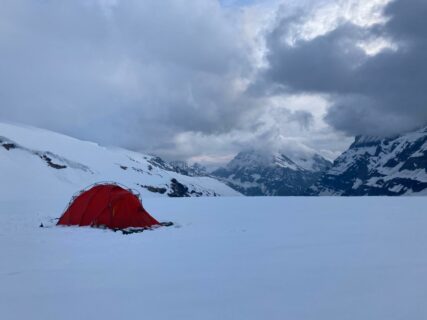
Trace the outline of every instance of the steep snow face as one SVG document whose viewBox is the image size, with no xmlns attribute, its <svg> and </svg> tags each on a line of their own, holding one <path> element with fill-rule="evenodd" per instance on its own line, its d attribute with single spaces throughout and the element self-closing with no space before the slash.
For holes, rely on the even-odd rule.
<svg viewBox="0 0 427 320">
<path fill-rule="evenodd" d="M 207 177 L 190 177 L 173 171 L 173 167 L 159 158 L 122 149 L 103 147 L 91 142 L 83 141 L 49 131 L 25 126 L 0 123 L 0 174 L 2 181 L 0 185 L 0 198 L 7 197 L 14 197 L 19 198 L 22 193 L 30 194 L 37 199 L 58 194 L 71 194 L 91 184 L 104 181 L 114 181 L 132 188 L 143 196 L 228 196 L 239 195 L 239 193 L 217 180 Z"/>
<path fill-rule="evenodd" d="M 304 157 L 303 156 L 291 158 L 281 153 L 271 153 L 263 151 L 250 150 L 248 151 L 240 152 L 225 168 L 221 168 L 213 172 L 213 175 L 223 180 L 230 186 L 246 195 L 270 195 L 274 196 L 295 195 L 302 195 L 306 194 L 308 188 L 320 177 L 321 173 L 328 169 L 332 164 L 322 157 L 316 154 Z"/>
<path fill-rule="evenodd" d="M 422 129 L 393 138 L 381 139 L 374 137 L 357 137 L 351 147 L 336 160 L 333 166 L 312 189 L 315 194 L 326 195 L 399 195 L 422 194 L 427 188 L 427 127 Z"/>
</svg>

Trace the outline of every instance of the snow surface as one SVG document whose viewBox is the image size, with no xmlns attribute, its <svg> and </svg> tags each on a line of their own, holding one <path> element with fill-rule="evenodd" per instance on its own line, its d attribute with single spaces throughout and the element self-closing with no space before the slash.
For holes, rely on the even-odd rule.
<svg viewBox="0 0 427 320">
<path fill-rule="evenodd" d="M 427 320 L 427 214 L 427 198 L 418 197 L 408 198 L 253 198 L 233 197 L 211 198 L 146 198 L 143 205 L 160 221 L 173 221 L 177 225 L 127 236 L 109 231 L 87 228 L 61 227 L 39 228 L 38 225 L 60 215 L 69 199 L 66 194 L 52 198 L 36 199 L 24 194 L 21 200 L 0 196 L 0 318 L 9 320 L 20 319 L 151 319 L 204 319 L 339 320 Z"/>
</svg>

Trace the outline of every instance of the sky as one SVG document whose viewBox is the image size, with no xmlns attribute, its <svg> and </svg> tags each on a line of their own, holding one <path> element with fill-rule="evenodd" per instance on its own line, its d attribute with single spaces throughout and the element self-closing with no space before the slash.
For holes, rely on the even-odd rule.
<svg viewBox="0 0 427 320">
<path fill-rule="evenodd" d="M 0 121 L 25 123 L 64 133 L 78 138 L 159 155 L 169 160 L 176 159 L 216 166 L 227 162 L 239 151 L 250 148 L 284 152 L 290 155 L 319 153 L 332 160 L 348 147 L 356 135 L 391 136 L 415 129 L 427 123 L 427 60 L 425 54 L 427 47 L 427 2 L 423 0 L 181 0 L 81 0 L 69 1 L 47 0 L 0 0 Z"/>
</svg>

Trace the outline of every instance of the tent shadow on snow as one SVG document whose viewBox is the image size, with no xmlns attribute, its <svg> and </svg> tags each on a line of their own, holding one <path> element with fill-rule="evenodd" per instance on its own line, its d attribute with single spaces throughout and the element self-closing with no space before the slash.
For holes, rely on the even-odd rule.
<svg viewBox="0 0 427 320">
<path fill-rule="evenodd" d="M 132 190 L 119 185 L 115 183 L 100 183 L 92 186 L 84 190 L 72 198 L 67 208 L 56 225 L 63 226 L 88 226 L 98 228 L 104 228 L 116 231 L 120 230 L 125 234 L 143 231 L 161 226 L 171 226 L 172 222 L 161 223 L 151 216 L 143 207 L 139 197 Z"/>
</svg>

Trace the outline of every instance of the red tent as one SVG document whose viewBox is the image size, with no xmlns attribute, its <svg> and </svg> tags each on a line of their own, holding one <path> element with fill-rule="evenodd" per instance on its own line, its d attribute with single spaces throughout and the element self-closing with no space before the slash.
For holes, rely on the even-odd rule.
<svg viewBox="0 0 427 320">
<path fill-rule="evenodd" d="M 123 229 L 131 227 L 151 227 L 160 223 L 150 215 L 143 207 L 138 197 L 128 190 L 113 184 L 102 184 L 93 187 L 77 196 L 72 202 L 59 220 L 58 225 L 73 225 L 84 226 L 105 227 L 113 229 Z"/>
</svg>

